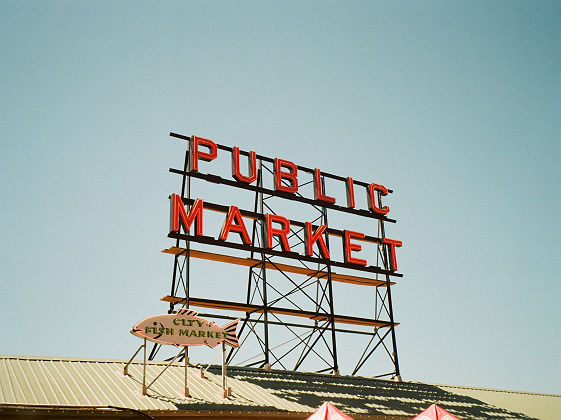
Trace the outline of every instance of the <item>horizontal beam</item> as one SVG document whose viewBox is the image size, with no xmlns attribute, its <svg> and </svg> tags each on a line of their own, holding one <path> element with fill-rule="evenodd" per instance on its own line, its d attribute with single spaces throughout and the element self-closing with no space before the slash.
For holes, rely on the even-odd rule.
<svg viewBox="0 0 561 420">
<path fill-rule="evenodd" d="M 284 322 L 272 321 L 268 319 L 266 324 L 272 325 L 292 327 L 299 328 L 314 329 L 318 329 L 318 326 L 314 325 Z M 376 336 L 378 332 L 374 331 L 364 331 L 356 329 L 347 329 L 335 328 L 334 330 L 337 332 L 353 334 L 372 336 Z M 240 318 L 238 317 L 225 315 L 221 315 L 205 313 L 198 313 L 198 317 L 199 316 L 203 318 L 208 318 L 230 320 L 235 320 Z M 263 324 L 266 322 L 262 319 L 254 318 L 249 318 L 244 321 L 250 323 L 254 323 Z"/>
<path fill-rule="evenodd" d="M 189 250 L 189 256 L 195 258 L 220 262 L 249 267 L 258 266 L 262 264 L 262 260 L 251 258 L 245 258 L 196 250 Z M 265 262 L 266 269 L 274 269 L 285 272 L 305 275 L 310 277 L 321 278 L 327 277 L 327 272 L 319 270 L 310 269 L 303 267 L 294 266 L 285 264 Z M 386 287 L 386 280 L 380 280 L 363 277 L 340 274 L 332 272 L 330 278 L 334 281 L 351 284 L 381 287 Z M 172 247 L 162 250 L 163 253 L 177 255 L 186 253 L 186 248 L 178 247 Z M 395 284 L 394 282 L 389 284 Z"/>
<path fill-rule="evenodd" d="M 278 197 L 289 200 L 296 201 L 315 206 L 343 212 L 364 217 L 376 219 L 387 222 L 396 223 L 396 220 L 362 209 L 351 208 L 328 203 L 323 201 L 312 199 L 297 195 L 244 183 L 233 180 L 216 175 L 203 173 L 195 171 L 184 171 L 180 169 L 170 168 L 168 172 L 186 176 L 193 177 L 217 184 L 221 184 L 252 191 Z"/>
<path fill-rule="evenodd" d="M 346 182 L 346 178 L 341 176 L 329 173 L 322 171 L 322 176 L 341 181 Z M 172 132 L 170 132 L 169 136 L 184 140 L 190 141 L 191 137 L 179 134 Z M 274 159 L 256 153 L 256 158 L 260 160 L 265 162 L 274 163 Z M 297 165 L 298 170 L 314 174 L 314 169 L 299 165 Z M 225 145 L 217 144 L 217 148 L 228 152 L 232 152 L 234 148 Z M 362 181 L 353 180 L 354 184 L 366 187 L 367 188 L 370 184 Z M 249 156 L 249 153 L 246 151 L 240 150 L 240 154 L 245 156 Z M 393 193 L 393 190 L 389 189 L 388 190 L 389 193 Z"/>
<path fill-rule="evenodd" d="M 227 213 L 230 206 L 213 203 L 207 201 L 203 201 L 203 207 L 211 211 L 222 213 Z M 239 209 L 242 216 L 250 219 L 263 221 L 266 218 L 261 213 L 247 210 Z M 363 239 L 355 238 L 352 240 L 359 242 L 365 242 L 378 244 L 382 244 L 381 239 L 373 236 L 365 235 Z M 339 237 L 343 237 L 343 231 L 339 229 L 327 228 L 326 231 L 330 236 Z M 296 226 L 301 228 L 305 228 L 305 223 L 298 221 L 288 219 L 291 226 Z M 182 202 L 186 205 L 193 205 L 196 200 L 194 199 L 182 197 Z M 315 230 L 320 226 L 316 224 L 312 224 L 312 228 Z"/>
<path fill-rule="evenodd" d="M 260 247 L 256 246 L 219 240 L 209 236 L 204 236 L 183 234 L 171 231 L 168 235 L 169 238 L 177 239 L 216 246 L 253 252 L 301 261 L 312 263 L 325 264 L 333 267 L 337 267 L 359 271 L 398 277 L 403 277 L 403 274 L 397 272 L 384 269 L 377 266 L 364 266 L 342 262 L 329 260 L 300 254 L 296 252 L 290 252 L 280 251 L 264 247 Z"/>
<path fill-rule="evenodd" d="M 215 309 L 235 311 L 239 311 L 247 313 L 262 313 L 264 310 L 263 306 L 241 303 L 218 300 L 214 300 L 191 297 L 189 297 L 189 306 L 201 307 Z M 331 315 L 326 313 L 322 313 L 285 308 L 267 306 L 267 312 L 278 314 L 307 318 L 316 321 L 330 321 Z M 391 322 L 365 318 L 338 315 L 334 315 L 333 319 L 335 323 L 341 323 L 346 324 L 377 327 L 379 328 L 392 326 Z M 187 299 L 168 295 L 160 299 L 163 301 L 175 304 L 184 304 Z M 396 322 L 394 325 L 398 325 Z"/>
</svg>

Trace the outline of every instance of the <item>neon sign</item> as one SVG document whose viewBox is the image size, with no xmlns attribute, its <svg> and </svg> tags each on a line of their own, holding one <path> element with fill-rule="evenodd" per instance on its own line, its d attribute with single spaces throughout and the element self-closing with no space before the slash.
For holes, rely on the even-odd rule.
<svg viewBox="0 0 561 420">
<path fill-rule="evenodd" d="M 205 202 L 200 197 L 194 200 L 181 198 L 178 194 L 171 194 L 170 199 L 170 237 L 238 249 L 249 249 L 261 253 L 313 262 L 328 262 L 332 265 L 397 276 L 402 276 L 396 272 L 398 268 L 396 249 L 402 246 L 402 241 L 385 237 L 379 238 L 368 237 L 364 233 L 346 229 L 339 231 L 329 229 L 327 225 L 316 225 L 308 221 L 293 221 L 281 215 L 269 213 L 261 215 L 232 206 L 221 206 Z M 263 192 L 283 198 L 312 204 L 387 221 L 395 221 L 388 218 L 390 207 L 382 204 L 382 198 L 391 193 L 383 184 L 358 182 L 349 177 L 345 178 L 323 173 L 318 167 L 312 170 L 297 165 L 289 160 L 259 156 L 254 151 L 246 152 L 236 147 L 231 148 L 217 145 L 214 141 L 192 135 L 189 153 L 191 168 L 188 175 L 259 192 Z M 231 153 L 231 171 L 233 180 L 199 172 L 199 161 L 211 162 L 218 157 L 218 149 Z M 390 258 L 389 270 L 370 264 L 361 254 L 363 240 L 386 245 Z M 225 214 L 224 223 L 217 237 L 205 236 L 203 229 L 204 209 L 215 209 L 220 206 Z M 256 158 L 273 162 L 273 190 L 256 185 L 258 171 Z M 321 178 L 327 176 L 345 183 L 346 203 L 338 204 L 335 197 L 328 195 Z M 264 242 L 263 246 L 252 243 L 245 221 L 246 218 L 263 218 L 265 229 Z M 342 238 L 343 260 L 334 262 L 324 238 L 327 233 L 334 233 Z M 292 251 L 288 238 L 294 224 L 304 229 L 304 254 L 299 254 Z M 303 196 L 299 188 L 299 172 L 312 172 L 314 198 Z M 355 191 L 358 186 L 365 188 L 368 210 L 356 208 Z M 248 169 L 246 174 L 242 173 L 239 163 L 243 154 L 248 160 Z M 228 240 L 234 234 L 238 235 L 241 243 Z M 272 245 L 276 242 L 280 245 L 280 250 Z M 193 226 L 194 233 L 190 233 Z"/>
</svg>

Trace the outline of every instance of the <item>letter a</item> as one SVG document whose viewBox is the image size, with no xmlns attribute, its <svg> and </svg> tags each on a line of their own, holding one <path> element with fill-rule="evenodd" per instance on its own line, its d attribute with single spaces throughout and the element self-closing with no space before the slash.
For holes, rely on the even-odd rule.
<svg viewBox="0 0 561 420">
<path fill-rule="evenodd" d="M 221 231 L 219 238 L 221 240 L 226 240 L 229 233 L 231 231 L 238 233 L 245 244 L 249 245 L 251 244 L 251 240 L 248 233 L 242 218 L 239 208 L 235 206 L 230 206 L 226 219 Z"/>
</svg>

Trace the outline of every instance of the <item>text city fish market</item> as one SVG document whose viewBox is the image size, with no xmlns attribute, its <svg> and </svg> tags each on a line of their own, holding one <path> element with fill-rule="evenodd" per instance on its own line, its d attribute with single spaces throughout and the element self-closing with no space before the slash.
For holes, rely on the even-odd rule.
<svg viewBox="0 0 561 420">
<path fill-rule="evenodd" d="M 171 204 L 171 217 L 170 230 L 178 233 L 181 221 L 187 233 L 195 221 L 195 236 L 203 236 L 203 211 L 204 203 L 202 199 L 196 199 L 188 214 L 179 195 L 173 193 L 170 198 Z M 274 183 L 276 191 L 295 194 L 298 190 L 298 166 L 291 161 L 274 158 Z M 277 237 L 284 252 L 291 252 L 287 237 L 290 233 L 290 221 L 283 216 L 266 213 L 265 218 L 265 240 L 267 248 L 273 249 L 273 237 Z M 191 171 L 198 171 L 199 160 L 210 162 L 217 158 L 218 146 L 211 140 L 194 136 L 191 139 L 190 155 Z M 220 241 L 226 241 L 230 232 L 238 233 L 244 245 L 252 245 L 249 235 L 239 208 L 235 206 L 230 206 L 219 236 Z M 305 255 L 312 256 L 315 245 L 323 258 L 330 260 L 330 254 L 324 238 L 327 225 L 321 225 L 314 231 L 311 223 L 306 221 L 304 232 Z M 238 147 L 234 147 L 231 152 L 232 176 L 238 182 L 250 184 L 257 180 L 256 152 L 250 151 L 248 158 L 248 177 L 242 174 L 240 168 L 240 151 Z M 351 240 L 360 240 L 366 238 L 364 233 L 344 229 L 342 234 L 344 262 L 363 266 L 367 266 L 367 260 L 351 255 L 352 251 L 360 251 L 363 246 Z M 381 216 L 388 214 L 390 210 L 389 206 L 377 206 L 376 195 L 386 196 L 389 190 L 383 185 L 372 183 L 367 186 L 367 200 L 370 211 Z M 336 198 L 326 195 L 322 187 L 320 169 L 314 169 L 314 199 L 330 204 L 335 204 Z M 396 247 L 403 246 L 401 241 L 383 237 L 381 242 L 389 246 L 392 271 L 397 270 Z M 345 182 L 347 195 L 346 208 L 355 208 L 354 183 L 352 178 L 347 177 Z M 207 152 L 199 150 L 200 145 L 209 148 Z"/>
<path fill-rule="evenodd" d="M 209 337 L 210 338 L 228 338 L 228 333 L 221 331 L 214 331 L 194 329 L 185 329 L 179 328 L 177 329 L 179 337 L 180 336 Z M 201 327 L 206 326 L 211 327 L 213 323 L 206 321 L 194 320 L 179 318 L 173 318 L 173 324 L 180 327 Z M 163 335 L 174 335 L 175 330 L 174 328 L 160 327 L 150 327 L 146 326 L 144 333 L 150 334 L 148 333 Z"/>
<path fill-rule="evenodd" d="M 189 329 L 178 329 L 178 335 L 181 336 L 207 337 L 212 338 L 219 338 L 219 339 L 228 337 L 228 333 L 224 332 L 217 332 L 201 330 Z M 154 327 L 145 327 L 145 333 L 150 334 L 150 333 L 158 335 L 174 335 L 174 328 Z"/>
</svg>

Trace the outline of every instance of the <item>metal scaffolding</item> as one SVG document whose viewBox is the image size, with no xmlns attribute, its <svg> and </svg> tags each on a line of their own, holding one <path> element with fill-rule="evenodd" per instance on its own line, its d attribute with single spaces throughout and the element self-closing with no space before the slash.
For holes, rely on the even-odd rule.
<svg viewBox="0 0 561 420">
<path fill-rule="evenodd" d="M 396 221 L 368 211 L 340 206 L 309 198 L 299 193 L 287 194 L 265 187 L 265 178 L 274 176 L 273 159 L 257 155 L 257 178 L 254 184 L 241 183 L 215 175 L 201 173 L 192 169 L 190 154 L 191 137 L 170 133 L 172 137 L 186 140 L 187 148 L 182 170 L 171 168 L 170 172 L 181 175 L 181 199 L 188 210 L 193 204 L 191 185 L 193 179 L 214 184 L 242 188 L 253 192 L 252 210 L 241 210 L 242 216 L 251 220 L 251 245 L 219 240 L 211 237 L 193 235 L 188 232 L 170 232 L 169 237 L 175 239 L 175 246 L 162 251 L 175 256 L 170 294 L 161 299 L 169 303 L 169 313 L 173 313 L 179 306 L 213 309 L 213 313 L 201 314 L 210 318 L 235 319 L 231 314 L 237 312 L 243 314 L 238 333 L 241 347 L 229 349 L 226 363 L 247 366 L 258 366 L 265 369 L 310 370 L 338 375 L 341 367 L 336 340 L 343 334 L 349 334 L 361 340 L 363 350 L 350 373 L 355 376 L 370 360 L 383 358 L 383 369 L 372 376 L 400 378 L 391 294 L 392 276 L 402 277 L 392 269 L 388 245 L 384 243 L 385 233 L 384 223 Z M 331 250 L 330 237 L 343 237 L 343 232 L 329 225 L 327 216 L 343 212 L 367 218 L 376 223 L 377 236 L 365 236 L 364 240 L 376 246 L 376 265 L 359 266 L 326 258 L 317 248 L 311 256 L 285 251 L 279 238 L 269 247 L 266 243 L 266 214 L 276 215 L 279 200 L 306 204 L 314 215 L 311 221 L 313 227 L 326 226 L 323 236 L 327 250 Z M 215 261 L 248 267 L 246 301 L 218 300 L 192 296 L 190 292 L 190 264 L 192 258 Z M 359 317 L 336 314 L 334 304 L 334 282 L 353 285 L 372 294 L 369 317 Z M 305 246 L 305 225 L 302 221 L 290 220 L 290 233 L 288 237 L 291 249 Z M 204 209 L 227 214 L 228 206 L 204 201 Z M 225 253 L 213 253 L 193 248 L 197 244 L 218 246 Z M 250 359 L 243 345 L 250 340 L 259 353 Z M 321 189 L 325 192 L 326 177 L 341 181 L 340 177 L 323 172 L 321 176 Z M 298 170 L 305 174 L 315 173 L 313 169 L 298 166 Z M 160 346 L 155 344 L 148 359 L 155 358 Z M 218 144 L 218 149 L 231 152 L 232 148 Z M 244 253 L 245 257 L 230 255 L 233 250 Z M 300 189 L 313 181 L 299 183 Z M 377 200 L 381 207 L 381 196 L 378 192 Z M 248 152 L 239 152 L 247 157 Z M 368 185 L 354 181 L 358 185 Z"/>
</svg>

